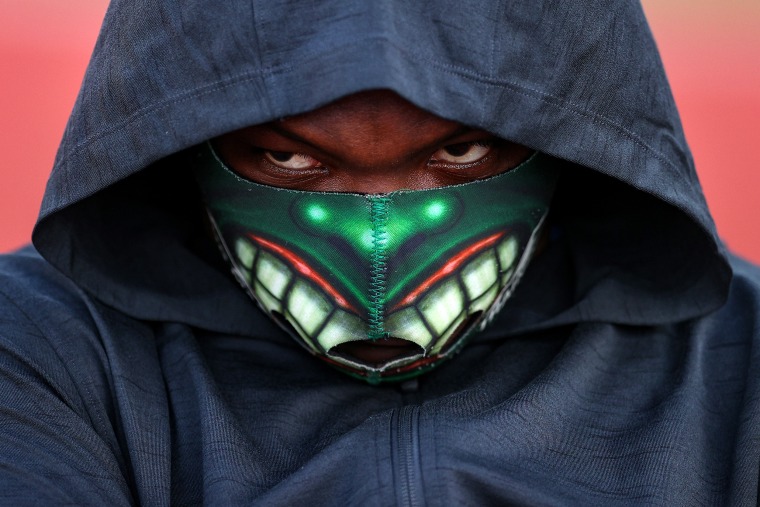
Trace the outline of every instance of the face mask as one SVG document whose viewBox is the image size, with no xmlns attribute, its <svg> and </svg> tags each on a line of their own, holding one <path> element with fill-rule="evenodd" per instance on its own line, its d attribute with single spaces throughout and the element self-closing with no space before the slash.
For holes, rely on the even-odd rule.
<svg viewBox="0 0 760 507">
<path fill-rule="evenodd" d="M 374 195 L 317 192 L 275 188 L 245 180 L 229 170 L 206 143 L 198 154 L 196 173 L 221 248 L 234 274 L 252 298 L 307 350 L 341 370 L 372 383 L 406 379 L 427 371 L 455 353 L 471 335 L 485 327 L 511 294 L 531 256 L 553 192 L 557 173 L 551 158 L 538 153 L 513 170 L 484 180 L 427 190 L 404 190 Z M 352 351 L 359 340 L 373 341 L 386 358 L 358 358 Z"/>
</svg>

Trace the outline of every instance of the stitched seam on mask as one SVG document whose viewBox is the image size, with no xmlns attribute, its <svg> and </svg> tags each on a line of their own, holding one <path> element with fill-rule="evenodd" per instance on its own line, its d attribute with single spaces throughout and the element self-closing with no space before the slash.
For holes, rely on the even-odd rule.
<svg viewBox="0 0 760 507">
<path fill-rule="evenodd" d="M 386 266 L 387 256 L 386 252 L 387 240 L 387 222 L 390 198 L 386 196 L 369 196 L 372 230 L 371 273 L 369 291 L 369 321 L 368 338 L 372 340 L 387 337 L 384 327 L 384 303 L 386 292 Z"/>
</svg>

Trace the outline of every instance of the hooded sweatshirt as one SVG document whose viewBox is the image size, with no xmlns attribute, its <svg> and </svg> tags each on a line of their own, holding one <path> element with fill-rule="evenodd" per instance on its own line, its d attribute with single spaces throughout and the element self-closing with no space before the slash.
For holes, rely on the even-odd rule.
<svg viewBox="0 0 760 507">
<path fill-rule="evenodd" d="M 760 270 L 726 253 L 709 214 L 656 48 L 638 2 L 631 0 L 513 1 L 225 1 L 115 0 L 111 3 L 50 178 L 31 246 L 0 260 L 0 501 L 10 505 L 756 505 L 760 459 Z M 233 279 L 204 228 L 202 202 L 187 163 L 187 149 L 225 132 L 313 110 L 353 92 L 387 88 L 429 112 L 527 146 L 557 159 L 562 171 L 549 217 L 550 239 L 494 322 L 446 364 L 414 381 L 376 386 L 352 379 L 312 358 L 255 306 Z"/>
</svg>

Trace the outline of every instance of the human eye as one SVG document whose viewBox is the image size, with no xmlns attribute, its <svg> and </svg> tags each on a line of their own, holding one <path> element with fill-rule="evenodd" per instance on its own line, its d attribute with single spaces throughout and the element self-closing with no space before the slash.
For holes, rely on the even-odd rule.
<svg viewBox="0 0 760 507">
<path fill-rule="evenodd" d="M 447 167 L 470 167 L 485 161 L 492 152 L 493 144 L 492 140 L 475 141 L 465 142 L 447 145 L 435 152 L 431 157 L 429 161 L 429 165 L 439 165 Z"/>
<path fill-rule="evenodd" d="M 272 151 L 262 150 L 263 157 L 268 163 L 277 168 L 287 171 L 307 171 L 322 168 L 322 164 L 314 158 L 308 155 L 294 152 L 278 151 Z"/>
</svg>

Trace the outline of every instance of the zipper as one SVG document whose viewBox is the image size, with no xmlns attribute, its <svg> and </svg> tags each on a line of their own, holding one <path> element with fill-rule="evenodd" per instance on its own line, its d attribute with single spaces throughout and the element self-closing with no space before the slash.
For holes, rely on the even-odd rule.
<svg viewBox="0 0 760 507">
<path fill-rule="evenodd" d="M 391 454 L 391 462 L 393 474 L 393 483 L 396 496 L 396 506 L 421 507 L 425 505 L 420 453 L 419 430 L 419 406 L 406 406 L 393 411 L 390 422 Z"/>
</svg>

